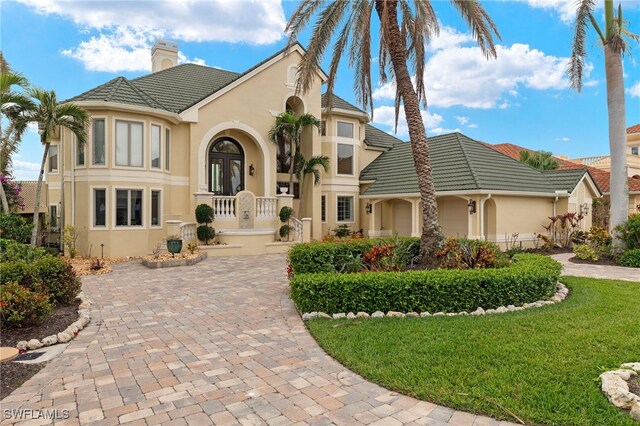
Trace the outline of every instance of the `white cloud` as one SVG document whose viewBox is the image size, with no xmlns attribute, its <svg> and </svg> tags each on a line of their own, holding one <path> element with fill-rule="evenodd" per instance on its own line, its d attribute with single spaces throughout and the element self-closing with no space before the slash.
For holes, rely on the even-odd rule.
<svg viewBox="0 0 640 426">
<path fill-rule="evenodd" d="M 37 180 L 40 169 L 40 165 L 39 163 L 24 161 L 17 158 L 12 159 L 13 169 L 13 175 L 16 180 Z"/>
<path fill-rule="evenodd" d="M 435 127 L 437 128 L 430 129 L 430 133 L 434 135 L 439 135 L 449 133 L 459 132 L 462 131 L 458 128 L 452 129 L 450 129 L 439 127 Z"/>
<path fill-rule="evenodd" d="M 568 137 L 557 137 L 559 138 L 555 138 L 555 141 L 564 142 L 568 142 L 572 140 Z"/>
<path fill-rule="evenodd" d="M 561 20 L 565 23 L 569 24 L 574 22 L 576 14 L 576 6 L 574 1 L 566 0 L 526 0 L 526 3 L 530 6 L 534 8 L 541 8 L 546 10 L 550 10 L 558 13 Z"/>
<path fill-rule="evenodd" d="M 19 0 L 42 14 L 54 14 L 73 21 L 81 27 L 80 32 L 84 34 L 94 33 L 89 39 L 81 42 L 78 46 L 63 50 L 62 54 L 82 61 L 88 70 L 111 71 L 133 71 L 150 70 L 150 50 L 153 40 L 160 37 L 191 42 L 211 41 L 258 44 L 271 44 L 283 38 L 286 21 L 280 0 L 258 0 L 236 1 L 218 0 L 196 1 L 151 0 L 131 1 L 82 1 L 70 3 L 64 0 Z M 203 63 L 202 59 L 189 60 L 185 58 L 185 62 Z"/>
<path fill-rule="evenodd" d="M 466 125 L 470 120 L 470 118 L 465 116 L 455 116 L 456 120 L 462 125 Z"/>
<path fill-rule="evenodd" d="M 626 91 L 630 96 L 635 97 L 640 97 L 640 80 L 630 87 L 626 89 Z"/>
<path fill-rule="evenodd" d="M 496 45 L 498 59 L 486 60 L 479 47 L 465 45 L 470 39 L 445 26 L 440 33 L 444 43 L 432 43 L 432 47 L 437 46 L 426 65 L 424 74 L 427 99 L 430 106 L 447 107 L 458 105 L 474 108 L 506 108 L 514 103 L 506 100 L 502 96 L 518 97 L 518 88 L 524 87 L 537 90 L 561 90 L 569 87 L 565 72 L 568 58 L 549 55 L 526 44 L 517 43 L 510 46 Z M 378 100 L 390 100 L 395 98 L 395 83 L 391 82 L 377 88 L 374 92 L 374 98 Z M 586 72 L 587 77 L 593 66 L 587 63 Z"/>
<path fill-rule="evenodd" d="M 395 111 L 393 106 L 381 106 L 373 109 L 373 123 L 391 127 L 393 130 L 395 123 Z M 433 114 L 423 110 L 421 113 L 423 121 L 428 131 L 431 129 L 432 133 L 434 129 L 439 128 L 444 119 L 440 114 Z M 400 111 L 397 131 L 395 135 L 400 138 L 408 136 L 408 126 L 405 117 L 404 111 L 401 107 Z"/>
</svg>

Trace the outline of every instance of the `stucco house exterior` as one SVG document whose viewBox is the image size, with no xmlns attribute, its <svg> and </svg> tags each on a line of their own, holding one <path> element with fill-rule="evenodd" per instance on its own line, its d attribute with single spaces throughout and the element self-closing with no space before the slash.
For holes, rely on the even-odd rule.
<svg viewBox="0 0 640 426">
<path fill-rule="evenodd" d="M 195 239 L 194 209 L 203 202 L 214 207 L 218 245 L 204 247 L 211 254 L 227 255 L 284 252 L 292 242 L 280 242 L 277 231 L 281 224 L 277 216 L 282 206 L 292 206 L 296 212 L 293 224 L 295 241 L 319 239 L 343 223 L 370 236 L 419 235 L 421 218 L 416 178 L 409 145 L 370 125 L 368 113 L 334 95 L 330 106 L 321 89 L 326 76 L 319 67 L 313 88 L 305 95 L 295 93 L 296 66 L 305 50 L 298 44 L 278 52 L 241 74 L 194 64 L 177 64 L 178 52 L 177 44 L 160 39 L 152 49 L 152 73 L 132 80 L 119 77 L 68 100 L 87 109 L 92 117 L 88 143 L 81 147 L 66 130 L 53 140 L 46 172 L 48 213 L 61 215 L 58 221 L 78 228 L 80 253 L 103 249 L 105 256 L 146 255 L 170 234 L 178 234 L 187 240 Z M 430 138 L 440 220 L 446 234 L 503 242 L 506 234 L 518 232 L 525 243 L 548 222 L 547 217 L 569 211 L 579 211 L 601 193 L 587 170 L 541 173 L 459 133 Z M 289 189 L 288 165 L 282 154 L 289 148 L 271 143 L 267 137 L 277 115 L 287 110 L 321 117 L 321 130 L 306 129 L 301 142 L 303 156 L 327 155 L 330 159 L 330 170 L 322 175 L 320 185 L 313 185 L 312 178 L 305 181 L 303 206 L 298 198 L 299 182 Z M 591 226 L 588 214 L 583 227 Z"/>
</svg>

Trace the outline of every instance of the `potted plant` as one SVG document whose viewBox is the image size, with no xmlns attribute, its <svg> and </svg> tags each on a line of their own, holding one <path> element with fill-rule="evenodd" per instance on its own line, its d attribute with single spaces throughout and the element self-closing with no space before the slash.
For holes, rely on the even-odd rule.
<svg viewBox="0 0 640 426">
<path fill-rule="evenodd" d="M 279 230 L 279 234 L 282 239 L 286 237 L 286 241 L 289 241 L 289 236 L 292 228 L 289 223 L 290 219 L 294 212 L 292 208 L 287 206 L 283 206 L 279 213 L 279 218 L 284 224 Z"/>
<path fill-rule="evenodd" d="M 201 204 L 196 207 L 195 212 L 196 221 L 200 224 L 197 228 L 197 235 L 198 239 L 208 245 L 210 240 L 215 237 L 215 229 L 208 224 L 214 221 L 214 209 L 210 206 L 206 204 Z"/>
<path fill-rule="evenodd" d="M 167 237 L 167 249 L 172 255 L 172 257 L 175 257 L 175 254 L 180 253 L 182 249 L 182 245 L 183 243 L 181 238 L 177 235 L 171 235 Z"/>
</svg>

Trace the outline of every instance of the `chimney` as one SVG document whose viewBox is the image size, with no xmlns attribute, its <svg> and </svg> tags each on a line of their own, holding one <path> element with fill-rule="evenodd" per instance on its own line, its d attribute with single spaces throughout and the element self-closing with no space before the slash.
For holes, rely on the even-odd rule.
<svg viewBox="0 0 640 426">
<path fill-rule="evenodd" d="M 154 73 L 177 65 L 178 55 L 178 44 L 172 41 L 162 39 L 158 39 L 155 43 L 151 50 L 152 68 L 152 72 Z"/>
</svg>

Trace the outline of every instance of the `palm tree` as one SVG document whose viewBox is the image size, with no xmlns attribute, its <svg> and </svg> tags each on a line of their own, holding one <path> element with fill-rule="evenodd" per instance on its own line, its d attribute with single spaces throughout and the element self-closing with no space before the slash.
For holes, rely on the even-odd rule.
<svg viewBox="0 0 640 426">
<path fill-rule="evenodd" d="M 321 122 L 316 117 L 308 113 L 297 117 L 292 111 L 287 111 L 277 115 L 274 125 L 270 130 L 268 136 L 273 143 L 278 144 L 282 141 L 285 147 L 288 142 L 290 149 L 288 153 L 280 153 L 289 157 L 289 172 L 290 176 L 289 185 L 290 194 L 293 194 L 293 181 L 295 162 L 300 151 L 301 139 L 302 134 L 305 128 L 311 126 L 319 128 Z"/>
<path fill-rule="evenodd" d="M 15 119 L 19 125 L 24 126 L 29 123 L 37 124 L 41 142 L 44 147 L 44 151 L 36 189 L 33 221 L 34 225 L 31 240 L 31 245 L 36 246 L 39 224 L 39 212 L 43 178 L 45 166 L 49 150 L 51 138 L 57 127 L 69 129 L 75 136 L 79 144 L 85 144 L 87 137 L 87 127 L 89 120 L 89 116 L 86 110 L 72 103 L 59 104 L 55 91 L 48 91 L 35 88 L 31 88 L 26 91 L 35 101 L 34 108 L 22 111 Z"/>
<path fill-rule="evenodd" d="M 303 193 L 305 180 L 307 176 L 312 174 L 314 178 L 314 185 L 318 185 L 320 183 L 321 175 L 318 167 L 324 168 L 325 173 L 329 171 L 329 167 L 330 161 L 328 156 L 314 156 L 306 160 L 302 154 L 299 154 L 296 161 L 296 168 L 295 175 L 299 182 L 300 188 L 299 196 L 300 198 L 300 218 L 302 214 L 304 203 Z"/>
<path fill-rule="evenodd" d="M 0 110 L 1 114 L 0 121 L 1 124 L 7 123 L 7 128 L 2 128 L 0 123 L 0 172 L 3 176 L 10 176 L 12 157 L 18 150 L 20 140 L 26 128 L 26 124 L 21 124 L 13 119 L 21 112 L 32 108 L 34 104 L 29 98 L 22 93 L 15 91 L 14 87 L 26 88 L 28 84 L 27 79 L 18 73 L 12 72 L 3 57 L 0 55 Z M 9 208 L 8 201 L 2 183 L 0 183 L 0 199 L 3 212 L 8 212 Z"/>
<path fill-rule="evenodd" d="M 524 150 L 520 152 L 520 160 L 521 162 L 539 170 L 554 170 L 558 168 L 560 164 L 553 156 L 552 152 L 542 151 L 531 152 Z"/>
<path fill-rule="evenodd" d="M 387 82 L 387 73 L 394 79 L 397 87 L 395 106 L 396 128 L 401 102 L 406 116 L 423 209 L 423 226 L 421 240 L 422 263 L 426 267 L 435 267 L 438 263 L 434 255 L 441 243 L 443 236 L 438 223 L 436 198 L 426 133 L 420 110 L 421 102 L 426 108 L 426 99 L 424 83 L 425 47 L 429 40 L 439 32 L 439 23 L 429 0 L 355 0 L 351 1 L 335 0 L 326 2 L 303 0 L 295 10 L 288 23 L 286 31 L 290 32 L 290 44 L 294 42 L 299 34 L 307 27 L 311 18 L 318 14 L 307 50 L 298 67 L 297 89 L 302 92 L 309 90 L 315 77 L 315 71 L 324 54 L 331 39 L 337 33 L 330 65 L 327 88 L 329 106 L 340 60 L 348 46 L 349 63 L 355 70 L 354 90 L 359 103 L 373 111 L 371 75 L 371 16 L 375 10 L 380 22 L 379 39 L 379 65 L 381 82 Z M 496 57 L 496 51 L 492 36 L 500 37 L 496 26 L 477 0 L 451 0 L 470 28 L 485 57 Z M 416 85 L 412 84 L 409 65 L 416 76 Z"/>
<path fill-rule="evenodd" d="M 626 158 L 626 132 L 624 84 L 622 58 L 627 49 L 626 37 L 638 42 L 638 35 L 632 34 L 625 29 L 621 5 L 619 5 L 616 16 L 613 0 L 604 0 L 605 27 L 603 32 L 593 14 L 595 6 L 595 0 L 580 0 L 576 3 L 577 9 L 572 54 L 568 69 L 571 85 L 576 91 L 581 91 L 584 66 L 584 59 L 587 55 L 585 47 L 587 29 L 589 22 L 598 35 L 604 50 L 608 114 L 609 140 L 611 159 L 611 181 L 610 188 L 611 211 L 610 228 L 614 229 L 617 225 L 627 220 L 628 210 L 628 184 Z M 617 246 L 622 242 L 617 239 Z"/>
</svg>

